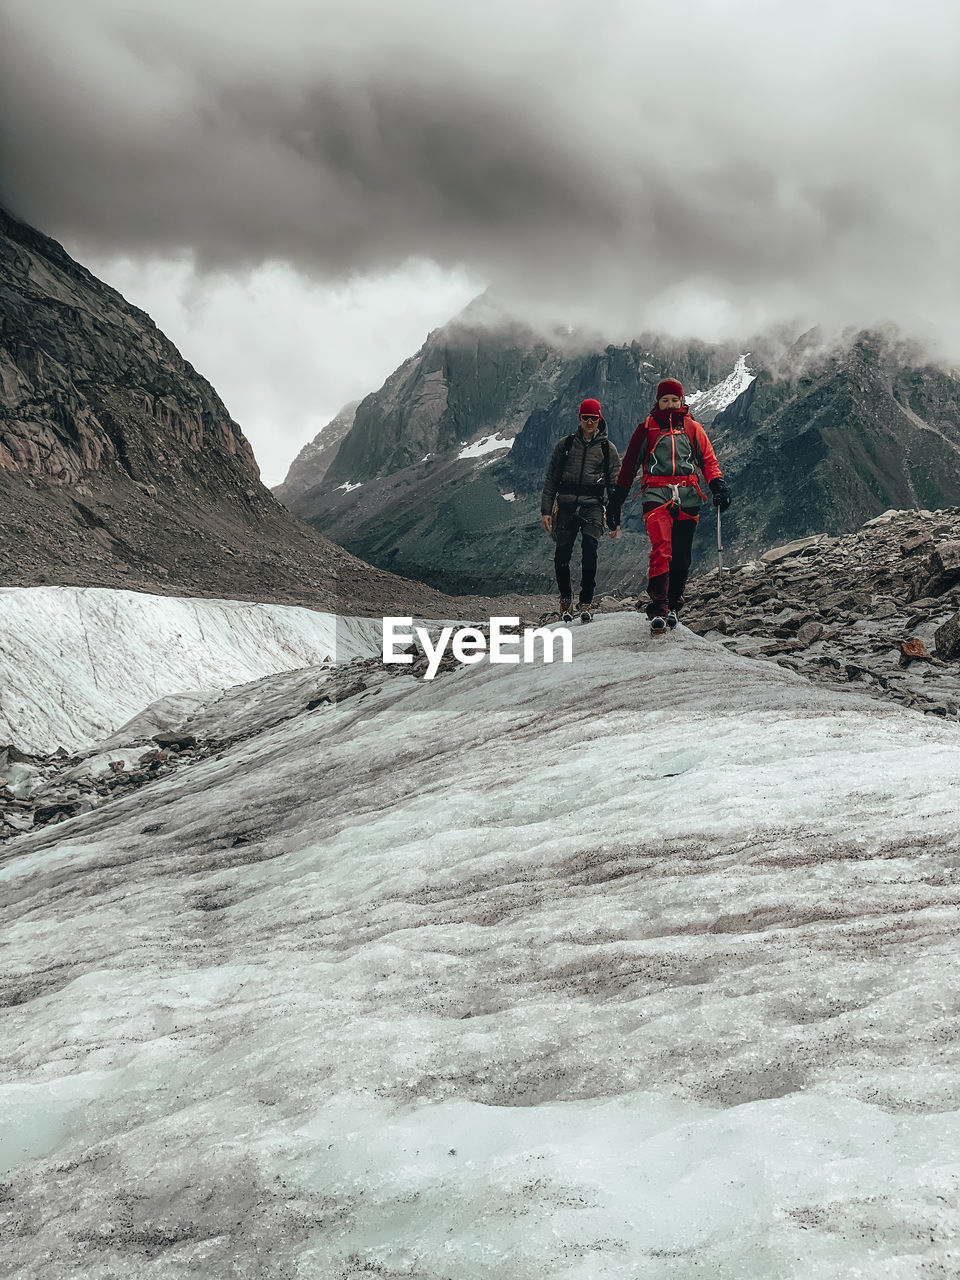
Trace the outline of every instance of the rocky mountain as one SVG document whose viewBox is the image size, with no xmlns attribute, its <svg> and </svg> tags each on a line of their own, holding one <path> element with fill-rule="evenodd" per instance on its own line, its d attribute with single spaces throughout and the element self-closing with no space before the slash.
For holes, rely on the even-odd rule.
<svg viewBox="0 0 960 1280">
<path fill-rule="evenodd" d="M 362 563 L 292 517 L 261 482 L 250 445 L 214 390 L 144 314 L 71 258 L 60 245 L 0 209 L 0 582 L 3 586 L 68 585 L 114 586 L 165 594 L 247 599 L 377 613 L 413 610 L 444 616 L 454 606 L 437 592 Z"/>
<path fill-rule="evenodd" d="M 960 502 L 960 376 L 928 362 L 921 349 L 887 330 L 854 334 L 839 350 L 820 350 L 814 334 L 805 335 L 777 360 L 757 370 L 757 377 L 712 422 L 711 437 L 734 484 L 737 501 L 730 514 L 730 541 L 742 554 L 759 551 L 778 541 L 822 532 L 835 535 L 852 531 L 885 509 L 939 509 Z"/>
<path fill-rule="evenodd" d="M 723 534 L 731 554 L 746 559 L 779 542 L 820 532 L 835 535 L 851 531 L 887 508 L 939 508 L 960 501 L 960 377 L 930 362 L 921 350 L 887 331 L 853 333 L 831 344 L 815 331 L 787 340 L 780 334 L 757 337 L 745 353 L 731 346 L 669 342 L 647 335 L 628 345 L 581 350 L 469 311 L 430 337 L 419 352 L 359 406 L 356 419 L 321 484 L 300 485 L 296 463 L 287 480 L 291 509 L 335 541 L 371 562 L 451 591 L 552 590 L 551 548 L 540 528 L 538 499 L 553 442 L 576 427 L 576 407 L 585 394 L 602 400 L 611 438 L 621 449 L 651 404 L 656 381 L 667 373 L 681 378 L 695 414 L 707 424 L 736 499 Z M 600 586 L 641 584 L 646 548 L 639 505 L 627 506 L 623 543 L 603 546 Z M 701 537 L 696 553 L 703 559 L 709 540 Z"/>
</svg>

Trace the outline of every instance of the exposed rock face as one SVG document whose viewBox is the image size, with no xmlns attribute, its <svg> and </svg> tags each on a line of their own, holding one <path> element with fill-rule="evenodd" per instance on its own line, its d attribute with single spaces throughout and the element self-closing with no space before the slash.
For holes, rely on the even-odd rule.
<svg viewBox="0 0 960 1280">
<path fill-rule="evenodd" d="M 943 717 L 958 718 L 960 702 L 960 561 L 955 554 L 960 536 L 960 508 L 938 511 L 889 511 L 868 522 L 856 533 L 838 538 L 822 535 L 780 547 L 723 575 L 718 584 L 716 570 L 692 582 L 691 603 L 682 619 L 688 626 L 742 654 L 772 660 L 813 680 L 861 684 L 870 692 Z"/>
<path fill-rule="evenodd" d="M 292 463 L 286 481 L 273 489 L 274 495 L 280 502 L 289 507 L 310 490 L 321 484 L 342 442 L 353 426 L 360 401 L 353 401 L 345 405 L 314 439 L 303 447 Z"/>
<path fill-rule="evenodd" d="M 251 448 L 215 392 L 144 314 L 74 261 L 60 245 L 0 210 L 0 586 L 97 585 L 172 594 L 260 600 L 370 613 L 411 611 L 450 617 L 452 604 L 437 592 L 365 565 L 289 515 L 261 482 Z"/>
<path fill-rule="evenodd" d="M 886 332 L 858 334 L 844 351 L 827 354 L 810 351 L 811 336 L 801 341 L 771 368 L 761 368 L 755 381 L 712 422 L 711 437 L 733 482 L 736 500 L 728 518 L 727 542 L 745 555 L 789 538 L 820 531 L 832 534 L 850 532 L 886 508 L 939 509 L 960 501 L 960 378 L 928 363 L 919 349 Z"/>
<path fill-rule="evenodd" d="M 575 429 L 578 403 L 587 394 L 601 398 L 611 440 L 622 450 L 638 421 L 650 410 L 657 380 L 668 373 L 681 379 L 708 428 L 736 502 L 725 520 L 724 539 L 732 555 L 753 556 L 771 545 L 814 533 L 844 534 L 888 507 L 940 508 L 960 501 L 960 379 L 926 362 L 920 350 L 885 332 L 853 334 L 843 349 L 825 352 L 812 332 L 787 349 L 758 338 L 747 360 L 733 347 L 669 343 L 650 337 L 600 351 L 572 353 L 516 327 L 473 323 L 469 308 L 462 318 L 431 335 L 421 351 L 364 401 L 323 483 L 300 490 L 290 509 L 358 556 L 451 591 L 552 590 L 551 554 L 539 526 L 539 492 L 555 440 Z M 602 587 L 635 578 L 644 547 L 628 538 L 603 547 L 599 581 Z M 504 440 L 502 450 L 473 458 L 460 457 L 462 442 L 490 436 Z M 644 538 L 639 502 L 625 507 L 624 528 Z"/>
</svg>

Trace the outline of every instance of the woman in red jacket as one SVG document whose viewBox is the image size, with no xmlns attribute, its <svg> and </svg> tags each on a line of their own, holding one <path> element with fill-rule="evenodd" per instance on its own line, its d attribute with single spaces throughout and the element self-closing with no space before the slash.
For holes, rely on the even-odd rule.
<svg viewBox="0 0 960 1280">
<path fill-rule="evenodd" d="M 647 589 L 650 600 L 646 610 L 654 635 L 676 626 L 689 571 L 693 541 L 702 502 L 708 500 L 700 486 L 696 472 L 700 468 L 713 496 L 714 505 L 722 512 L 730 506 L 731 498 L 713 449 L 702 425 L 693 418 L 684 402 L 682 384 L 674 379 L 664 379 L 657 385 L 657 407 L 634 431 L 623 459 L 614 493 L 607 507 L 606 518 L 612 537 L 618 535 L 622 506 L 638 471 L 642 469 L 641 487 L 644 520 L 651 542 Z"/>
</svg>

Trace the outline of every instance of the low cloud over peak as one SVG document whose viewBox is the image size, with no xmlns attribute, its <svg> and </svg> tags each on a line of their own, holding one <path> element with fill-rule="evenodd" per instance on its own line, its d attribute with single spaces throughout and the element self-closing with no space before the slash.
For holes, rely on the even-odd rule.
<svg viewBox="0 0 960 1280">
<path fill-rule="evenodd" d="M 96 254 L 152 258 L 190 253 L 201 270 L 242 271 L 277 261 L 318 280 L 388 272 L 414 256 L 465 269 L 519 309 L 600 325 L 613 336 L 652 326 L 718 336 L 752 331 L 781 319 L 851 323 L 890 319 L 960 349 L 960 315 L 956 301 L 958 188 L 955 135 L 960 17 L 951 3 L 772 4 L 755 2 L 597 5 L 574 0 L 517 5 L 237 3 L 230 6 L 144 3 L 9 0 L 0 66 L 0 101 L 6 132 L 1 199 L 21 217 Z"/>
</svg>

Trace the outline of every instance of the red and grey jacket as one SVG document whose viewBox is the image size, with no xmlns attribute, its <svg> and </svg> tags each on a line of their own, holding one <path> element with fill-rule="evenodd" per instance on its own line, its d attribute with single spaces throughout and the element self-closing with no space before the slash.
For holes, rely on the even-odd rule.
<svg viewBox="0 0 960 1280">
<path fill-rule="evenodd" d="M 662 489 L 678 486 L 681 506 L 690 508 L 697 507 L 707 499 L 700 486 L 696 472 L 699 467 L 707 483 L 722 478 L 722 472 L 713 449 L 702 424 L 695 420 L 685 405 L 678 409 L 668 410 L 655 409 L 635 430 L 628 445 L 617 479 L 616 496 L 622 504 L 639 470 L 641 474 L 640 490 L 645 502 L 669 501 L 669 494 L 657 492 Z"/>
</svg>

